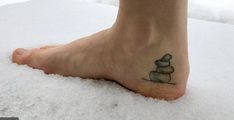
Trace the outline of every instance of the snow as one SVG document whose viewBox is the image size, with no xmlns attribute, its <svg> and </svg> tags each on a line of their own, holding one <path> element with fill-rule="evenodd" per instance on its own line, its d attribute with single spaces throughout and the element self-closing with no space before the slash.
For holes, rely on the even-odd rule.
<svg viewBox="0 0 234 120">
<path fill-rule="evenodd" d="M 215 21 L 225 23 L 234 24 L 234 1 L 232 0 L 189 0 L 189 16 L 190 18 L 203 19 L 201 20 Z"/>
<path fill-rule="evenodd" d="M 33 69 L 26 66 L 20 66 L 11 62 L 11 54 L 14 49 L 18 47 L 31 47 L 56 43 L 66 43 L 78 38 L 111 26 L 114 21 L 116 16 L 117 8 L 106 5 L 85 3 L 74 0 L 35 0 L 24 3 L 0 7 L 0 79 L 0 116 L 13 116 L 18 117 L 22 120 L 105 120 L 202 120 L 233 120 L 234 116 L 234 81 L 233 77 L 234 65 L 234 55 L 233 40 L 234 26 L 232 25 L 189 19 L 189 48 L 191 68 L 191 72 L 186 95 L 179 99 L 174 101 L 167 101 L 149 98 L 139 95 L 128 90 L 115 83 L 108 81 L 100 80 L 82 79 L 78 77 L 65 77 L 58 75 L 45 75 L 42 71 Z"/>
<path fill-rule="evenodd" d="M 30 1 L 28 0 L 0 0 L 0 6 L 11 4 L 20 3 Z"/>
</svg>

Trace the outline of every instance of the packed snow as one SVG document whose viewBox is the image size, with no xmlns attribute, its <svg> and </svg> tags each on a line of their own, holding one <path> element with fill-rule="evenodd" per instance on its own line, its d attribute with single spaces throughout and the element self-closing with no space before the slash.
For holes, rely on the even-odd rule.
<svg viewBox="0 0 234 120">
<path fill-rule="evenodd" d="M 56 43 L 66 43 L 100 30 L 111 26 L 115 19 L 117 11 L 116 7 L 105 5 L 79 2 L 76 0 L 34 0 L 26 3 L 0 7 L 0 89 L 0 117 L 19 117 L 20 120 L 233 120 L 234 116 L 234 87 L 233 73 L 234 69 L 233 62 L 234 56 L 233 39 L 234 27 L 233 25 L 202 21 L 201 20 L 189 19 L 189 48 L 191 69 L 189 81 L 186 95 L 179 99 L 174 101 L 167 101 L 149 98 L 140 95 L 130 91 L 113 82 L 100 80 L 86 79 L 82 79 L 78 77 L 65 77 L 58 75 L 46 75 L 40 70 L 33 69 L 27 66 L 21 66 L 11 62 L 11 54 L 14 49 L 18 47 L 31 47 Z"/>
</svg>

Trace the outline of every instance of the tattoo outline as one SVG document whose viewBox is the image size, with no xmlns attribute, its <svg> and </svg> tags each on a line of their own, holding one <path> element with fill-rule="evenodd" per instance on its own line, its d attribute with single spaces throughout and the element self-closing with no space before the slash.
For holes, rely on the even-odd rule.
<svg viewBox="0 0 234 120">
<path fill-rule="evenodd" d="M 165 84 L 170 84 L 175 85 L 175 83 L 171 83 L 171 74 L 174 73 L 174 68 L 175 67 L 171 66 L 171 62 L 170 60 L 172 59 L 172 55 L 168 53 L 166 53 L 163 57 L 155 61 L 154 64 L 156 65 L 156 69 L 155 70 L 150 72 L 149 75 L 150 81 L 151 81 L 164 84 L 167 83 Z"/>
</svg>

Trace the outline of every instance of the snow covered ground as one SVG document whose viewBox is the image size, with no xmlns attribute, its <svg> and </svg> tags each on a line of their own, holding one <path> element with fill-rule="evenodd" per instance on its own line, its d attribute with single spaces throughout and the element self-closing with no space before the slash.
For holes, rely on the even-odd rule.
<svg viewBox="0 0 234 120">
<path fill-rule="evenodd" d="M 66 43 L 78 38 L 111 26 L 114 21 L 116 16 L 117 8 L 112 6 L 81 3 L 76 0 L 34 0 L 26 3 L 0 7 L 0 99 L 0 117 L 5 117 L 13 116 L 18 117 L 22 120 L 233 120 L 234 116 L 234 81 L 233 76 L 234 66 L 234 43 L 233 39 L 234 27 L 233 25 L 189 19 L 189 46 L 191 69 L 187 92 L 185 96 L 175 101 L 169 102 L 145 97 L 130 91 L 113 82 L 107 81 L 84 79 L 77 77 L 65 77 L 57 75 L 45 75 L 42 71 L 33 69 L 26 66 L 20 66 L 11 62 L 11 54 L 14 49 L 18 47 L 30 47 L 48 44 L 49 43 Z"/>
<path fill-rule="evenodd" d="M 204 20 L 213 21 L 225 23 L 234 24 L 234 1 L 232 0 L 189 0 L 189 11 L 188 11 L 190 19 L 191 18 L 201 19 Z M 118 6 L 118 0 L 77 0 L 80 1 L 84 1 L 102 3 L 117 6 Z M 18 2 L 23 2 L 28 1 L 30 0 L 0 0 L 0 6 L 3 5 L 10 4 Z"/>
<path fill-rule="evenodd" d="M 190 19 L 191 18 L 202 19 L 202 20 L 215 21 L 225 23 L 234 24 L 234 1 L 232 0 L 189 0 L 189 8 L 188 10 Z"/>
<path fill-rule="evenodd" d="M 0 0 L 0 6 L 2 6 L 10 4 L 20 3 L 30 1 L 28 0 Z"/>
</svg>

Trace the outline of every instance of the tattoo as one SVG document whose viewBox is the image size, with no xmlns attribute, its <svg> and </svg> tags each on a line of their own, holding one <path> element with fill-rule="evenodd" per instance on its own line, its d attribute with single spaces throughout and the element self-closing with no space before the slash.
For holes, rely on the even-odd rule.
<svg viewBox="0 0 234 120">
<path fill-rule="evenodd" d="M 157 60 L 154 62 L 156 66 L 157 66 L 155 71 L 151 71 L 149 74 L 149 77 L 151 81 L 161 83 L 165 83 L 175 85 L 175 83 L 171 83 L 171 75 L 174 71 L 174 67 L 172 66 L 171 65 L 171 64 L 170 60 L 172 59 L 172 55 L 167 53 L 167 54 L 164 55 L 161 59 Z"/>
</svg>

